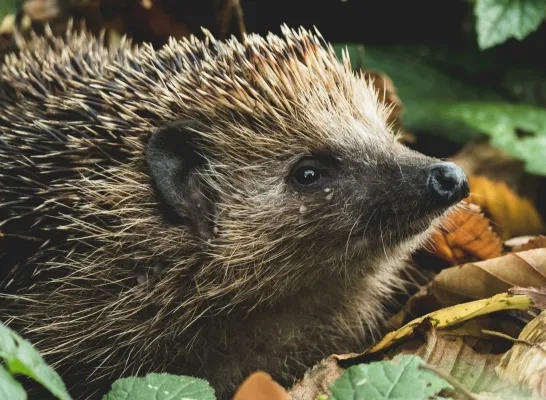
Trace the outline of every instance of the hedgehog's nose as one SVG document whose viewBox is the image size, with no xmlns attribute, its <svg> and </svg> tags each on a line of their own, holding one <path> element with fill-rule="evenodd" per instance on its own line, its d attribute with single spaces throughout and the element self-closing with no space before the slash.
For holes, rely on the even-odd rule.
<svg viewBox="0 0 546 400">
<path fill-rule="evenodd" d="M 437 203 L 444 206 L 448 206 L 456 203 L 469 195 L 469 185 L 465 174 L 461 168 L 451 162 L 443 162 L 435 164 L 430 167 L 427 182 L 428 189 Z"/>
</svg>

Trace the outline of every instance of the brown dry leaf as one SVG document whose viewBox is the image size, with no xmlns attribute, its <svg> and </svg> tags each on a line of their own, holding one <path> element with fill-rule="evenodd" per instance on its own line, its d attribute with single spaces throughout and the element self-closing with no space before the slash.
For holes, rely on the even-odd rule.
<svg viewBox="0 0 546 400">
<path fill-rule="evenodd" d="M 399 97 L 393 81 L 383 72 L 376 70 L 364 68 L 365 58 L 365 48 L 361 45 L 356 46 L 358 55 L 355 69 L 360 70 L 367 80 L 371 80 L 374 88 L 378 91 L 379 97 L 391 110 L 386 122 L 391 125 L 394 131 L 399 134 L 399 141 L 407 143 L 414 143 L 416 140 L 415 136 L 404 129 L 402 121 L 402 115 L 404 111 L 404 107 Z"/>
<path fill-rule="evenodd" d="M 438 274 L 430 283 L 430 293 L 443 305 L 450 305 L 475 299 L 481 299 L 505 292 L 512 286 L 528 287 L 533 286 L 540 286 L 546 284 L 546 249 L 535 249 L 517 253 L 511 253 L 494 259 L 473 263 L 469 263 L 445 269 Z"/>
<path fill-rule="evenodd" d="M 383 337 L 383 339 L 357 356 L 349 358 L 352 360 L 362 358 L 367 355 L 383 351 L 391 347 L 403 339 L 410 337 L 417 331 L 428 330 L 430 327 L 443 328 L 451 326 L 471 319 L 480 316 L 503 310 L 528 310 L 534 306 L 533 300 L 525 295 L 512 295 L 508 293 L 501 293 L 492 297 L 471 302 L 459 304 L 438 310 L 416 319 L 415 319 L 397 330 L 389 333 Z"/>
<path fill-rule="evenodd" d="M 340 377 L 345 370 L 341 367 L 340 368 L 338 361 L 346 359 L 356 356 L 356 354 L 349 354 L 345 355 L 332 355 L 317 364 L 307 371 L 302 379 L 294 384 L 289 390 L 290 400 L 315 400 L 320 395 L 328 393 L 330 387 L 336 379 Z"/>
<path fill-rule="evenodd" d="M 487 217 L 494 221 L 493 229 L 505 240 L 515 236 L 526 235 L 536 235 L 544 232 L 544 224 L 538 212 L 533 204 L 528 200 L 521 197 L 516 194 L 503 182 L 490 180 L 482 176 L 469 176 L 468 179 L 471 191 L 468 201 L 476 204 L 480 206 Z"/>
<path fill-rule="evenodd" d="M 380 99 L 392 110 L 387 119 L 387 123 L 391 125 L 394 132 L 396 132 L 399 136 L 399 141 L 406 143 L 414 143 L 416 140 L 415 136 L 405 130 L 402 121 L 402 115 L 404 111 L 404 107 L 398 95 L 395 87 L 391 79 L 385 73 L 370 69 L 362 69 L 362 71 L 367 78 L 372 80 L 372 84 L 379 94 Z"/>
<path fill-rule="evenodd" d="M 546 248 L 546 236 L 540 235 L 539 235 L 527 241 L 526 243 L 515 246 L 512 249 L 513 252 L 519 252 L 529 250 L 531 249 Z"/>
<path fill-rule="evenodd" d="M 452 214 L 443 222 L 441 227 L 432 235 L 431 240 L 433 250 L 428 252 L 435 256 L 448 262 L 452 265 L 458 265 L 463 262 L 471 260 L 484 260 L 499 257 L 502 253 L 502 243 L 500 239 L 492 229 L 489 222 L 483 215 L 479 206 L 467 202 L 465 207 Z"/>
<path fill-rule="evenodd" d="M 387 120 L 387 124 L 393 124 L 395 130 L 402 128 L 402 122 L 401 120 L 404 109 L 403 105 L 398 95 L 392 80 L 384 73 L 370 69 L 365 69 L 361 71 L 367 79 L 372 81 L 373 86 L 379 94 L 380 99 L 382 99 L 387 106 L 391 108 L 391 112 Z"/>
<path fill-rule="evenodd" d="M 252 374 L 243 382 L 234 396 L 233 400 L 289 400 L 289 396 L 285 389 L 271 378 L 271 376 L 264 372 L 259 371 Z"/>
<path fill-rule="evenodd" d="M 501 360 L 502 354 L 490 354 L 477 352 L 465 343 L 461 337 L 449 336 L 444 335 L 435 329 L 426 333 L 425 341 L 419 348 L 410 350 L 398 349 L 397 354 L 413 354 L 419 356 L 428 364 L 434 366 L 450 375 L 465 386 L 468 390 L 474 393 L 491 393 L 504 396 L 521 394 L 519 390 L 509 383 L 501 380 L 495 372 L 495 368 Z"/>
<path fill-rule="evenodd" d="M 475 141 L 470 142 L 463 147 L 459 152 L 449 159 L 455 163 L 463 169 L 467 176 L 473 176 L 477 175 L 489 178 L 490 180 L 506 182 L 509 187 L 516 189 L 517 193 L 523 194 L 530 199 L 534 199 L 536 195 L 537 181 L 537 177 L 526 173 L 524 167 L 524 162 L 519 160 L 497 147 L 491 146 L 489 138 L 482 138 Z"/>
<path fill-rule="evenodd" d="M 516 343 L 502 358 L 496 370 L 499 376 L 515 385 L 520 385 L 530 389 L 533 393 L 533 399 L 542 399 L 546 398 L 546 311 L 543 311 L 524 328 L 520 334 Z"/>
</svg>

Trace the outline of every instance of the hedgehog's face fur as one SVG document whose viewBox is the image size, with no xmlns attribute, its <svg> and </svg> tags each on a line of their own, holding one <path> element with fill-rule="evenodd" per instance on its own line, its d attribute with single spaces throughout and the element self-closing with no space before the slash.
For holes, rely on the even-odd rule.
<svg viewBox="0 0 546 400">
<path fill-rule="evenodd" d="M 339 63 L 332 52 L 320 47 L 316 38 L 304 33 L 283 43 L 272 37 L 269 41 L 279 46 L 264 52 L 262 40 L 250 39 L 237 84 L 226 85 L 225 77 L 211 75 L 222 67 L 222 58 L 214 61 L 208 81 L 202 84 L 202 94 L 206 90 L 223 95 L 212 113 L 195 114 L 160 127 L 152 136 L 147 148 L 147 157 L 152 179 L 171 223 L 186 223 L 202 244 L 220 276 L 233 273 L 257 288 L 261 297 L 267 296 L 262 285 L 266 281 L 285 282 L 287 290 L 297 289 L 300 276 L 308 283 L 321 278 L 343 274 L 365 274 L 384 258 L 398 259 L 420 244 L 435 220 L 460 198 L 459 194 L 450 201 L 438 198 L 430 187 L 430 170 L 438 161 L 410 150 L 398 142 L 386 122 L 389 112 L 365 77 L 353 74 L 348 63 Z M 278 285 L 274 287 L 275 295 L 283 294 Z"/>
</svg>

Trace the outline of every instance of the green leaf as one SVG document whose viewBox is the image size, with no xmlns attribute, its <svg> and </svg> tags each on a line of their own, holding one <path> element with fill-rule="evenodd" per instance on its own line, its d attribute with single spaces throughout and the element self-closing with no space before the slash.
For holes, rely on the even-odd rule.
<svg viewBox="0 0 546 400">
<path fill-rule="evenodd" d="M 188 400 L 216 400 L 213 388 L 204 380 L 186 376 L 179 376 L 163 373 L 152 373 L 142 377 L 132 377 L 119 379 L 112 385 L 112 389 L 102 400 L 150 400 L 148 399 L 161 400 L 179 399 Z"/>
<path fill-rule="evenodd" d="M 345 371 L 341 377 L 336 380 L 329 390 L 333 393 L 329 400 L 341 400 L 364 399 L 368 400 L 383 399 L 410 399 L 414 400 L 443 399 L 437 395 L 444 389 L 453 389 L 449 383 L 431 371 L 419 368 L 423 362 L 418 356 L 399 355 L 391 361 L 374 362 L 369 364 L 362 364 L 351 367 Z"/>
<path fill-rule="evenodd" d="M 452 125 L 452 132 L 456 132 L 454 127 L 458 127 L 461 131 L 481 133 L 490 136 L 492 145 L 502 149 L 516 158 L 524 161 L 526 171 L 537 175 L 546 175 L 546 129 L 546 110 L 531 105 L 481 102 L 441 103 L 422 104 L 429 116 L 426 123 L 430 124 L 429 128 Z"/>
<path fill-rule="evenodd" d="M 27 396 L 25 391 L 21 384 L 12 377 L 12 376 L 5 368 L 0 365 L 0 399 L 21 400 L 26 400 Z"/>
<path fill-rule="evenodd" d="M 405 127 L 410 131 L 416 133 L 425 132 L 450 139 L 461 144 L 483 136 L 490 136 L 492 145 L 502 149 L 524 162 L 527 171 L 535 174 L 546 175 L 546 132 L 546 112 L 543 108 L 530 105 L 517 105 L 509 103 L 497 92 L 480 86 L 470 80 L 458 79 L 443 71 L 438 66 L 441 62 L 435 55 L 435 62 L 431 62 L 430 50 L 413 46 L 365 47 L 364 57 L 362 45 L 335 45 L 334 48 L 339 55 L 342 49 L 347 48 L 353 68 L 373 69 L 386 73 L 392 80 L 405 109 L 403 120 Z M 486 70 L 489 62 L 487 58 L 480 57 L 478 61 Z"/>
<path fill-rule="evenodd" d="M 23 374 L 33 379 L 38 382 L 46 388 L 59 399 L 64 400 L 69 400 L 71 399 L 62 380 L 56 372 L 49 366 L 45 362 L 37 350 L 29 343 L 3 324 L 0 322 L 0 357 L 4 360 L 7 370 L 12 374 Z"/>
<path fill-rule="evenodd" d="M 422 130 L 421 123 L 427 119 L 429 114 L 427 110 L 423 108 L 423 103 L 433 103 L 441 101 L 500 101 L 504 99 L 498 92 L 479 86 L 474 82 L 468 82 L 457 78 L 439 69 L 435 63 L 425 61 L 424 52 L 430 53 L 435 51 L 424 47 L 408 46 L 366 47 L 363 55 L 362 46 L 351 44 L 333 46 L 339 56 L 346 46 L 354 69 L 363 68 L 377 70 L 387 74 L 393 82 L 405 109 L 403 120 L 404 124 L 410 132 Z"/>
<path fill-rule="evenodd" d="M 0 24 L 6 16 L 11 14 L 15 14 L 17 12 L 18 8 L 22 3 L 25 0 L 0 0 Z"/>
<path fill-rule="evenodd" d="M 511 38 L 515 38 L 521 40 L 538 28 L 546 15 L 546 0 L 477 0 L 475 4 L 476 28 L 479 46 L 483 49 L 489 48 L 502 43 Z"/>
</svg>

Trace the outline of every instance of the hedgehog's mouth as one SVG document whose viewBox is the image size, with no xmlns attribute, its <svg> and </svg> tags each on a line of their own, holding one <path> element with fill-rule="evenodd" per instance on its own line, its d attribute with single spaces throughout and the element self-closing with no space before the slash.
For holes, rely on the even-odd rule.
<svg viewBox="0 0 546 400">
<path fill-rule="evenodd" d="M 423 214 L 416 213 L 415 215 L 403 218 L 399 217 L 388 217 L 379 218 L 375 221 L 368 222 L 368 226 L 365 225 L 354 229 L 349 238 L 354 244 L 365 244 L 369 247 L 380 246 L 395 246 L 414 237 L 421 235 L 431 228 L 431 226 L 438 226 L 445 216 L 452 207 L 447 209 L 434 211 L 429 213 Z M 371 224 L 374 228 L 370 229 Z"/>
</svg>

